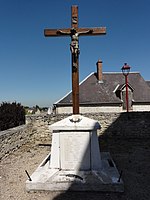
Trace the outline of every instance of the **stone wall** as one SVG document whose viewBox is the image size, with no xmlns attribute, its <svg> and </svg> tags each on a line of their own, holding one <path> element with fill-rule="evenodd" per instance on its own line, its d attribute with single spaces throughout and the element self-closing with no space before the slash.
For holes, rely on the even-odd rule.
<svg viewBox="0 0 150 200">
<path fill-rule="evenodd" d="M 40 115 L 30 115 L 26 116 L 26 125 L 21 126 L 0 132 L 0 158 L 14 150 L 24 144 L 29 142 L 37 144 L 51 144 L 51 132 L 48 127 L 52 124 L 70 115 L 65 114 L 59 115 L 51 115 L 44 114 Z M 132 112 L 128 113 L 96 113 L 84 114 L 84 116 L 99 121 L 101 128 L 98 132 L 101 138 L 123 138 L 127 139 L 134 138 L 141 138 L 150 139 L 150 112 Z"/>
<path fill-rule="evenodd" d="M 38 143 L 50 143 L 51 141 L 52 132 L 49 129 L 49 125 L 50 125 L 60 120 L 65 118 L 66 117 L 70 115 L 55 115 L 41 114 L 39 115 L 27 115 L 26 118 L 26 124 L 31 126 L 32 128 L 32 132 L 34 132 L 33 136 L 33 140 Z"/>
<path fill-rule="evenodd" d="M 16 149 L 17 149 L 24 144 L 25 144 L 31 140 L 33 134 L 32 129 L 29 125 L 22 125 L 20 126 L 3 131 L 0 132 L 0 159 L 4 156 L 10 153 Z"/>
<path fill-rule="evenodd" d="M 96 113 L 84 114 L 84 116 L 97 120 L 100 124 L 101 128 L 98 132 L 98 134 L 103 136 L 104 137 L 119 137 L 134 138 L 138 138 L 142 137 L 146 138 L 150 138 L 150 112 L 132 112 L 128 113 L 124 112 L 125 113 Z M 51 132 L 49 131 L 48 126 L 68 116 L 70 116 L 66 114 L 60 114 L 56 115 L 37 115 L 27 116 L 26 119 L 27 123 L 31 124 L 31 125 L 35 131 L 34 137 L 38 139 L 42 142 L 46 141 L 50 141 L 51 136 Z"/>
<path fill-rule="evenodd" d="M 104 137 L 117 137 L 129 139 L 130 138 L 150 138 L 150 112 L 131 112 L 127 113 L 126 112 L 122 113 L 109 113 L 93 114 L 87 115 L 87 116 L 99 121 L 99 122 L 101 125 L 101 129 L 98 134 Z"/>
</svg>

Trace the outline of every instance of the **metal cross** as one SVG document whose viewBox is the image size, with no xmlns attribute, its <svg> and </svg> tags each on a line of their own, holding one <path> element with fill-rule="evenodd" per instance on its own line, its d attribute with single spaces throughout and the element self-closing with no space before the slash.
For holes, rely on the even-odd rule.
<svg viewBox="0 0 150 200">
<path fill-rule="evenodd" d="M 47 37 L 67 36 L 69 36 L 71 37 L 71 41 L 70 48 L 72 56 L 72 92 L 73 110 L 73 114 L 79 114 L 79 58 L 78 60 L 80 51 L 79 48 L 79 36 L 91 36 L 102 35 L 106 34 L 106 29 L 105 27 L 89 28 L 78 28 L 78 6 L 72 6 L 71 9 L 72 16 L 71 17 L 71 28 L 59 29 L 45 29 L 44 31 L 44 35 Z"/>
</svg>

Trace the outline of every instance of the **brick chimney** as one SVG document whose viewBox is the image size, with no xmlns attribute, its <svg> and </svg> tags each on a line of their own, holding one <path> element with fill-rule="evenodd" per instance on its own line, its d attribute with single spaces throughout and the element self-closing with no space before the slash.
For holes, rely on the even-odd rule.
<svg viewBox="0 0 150 200">
<path fill-rule="evenodd" d="M 97 64 L 97 78 L 99 83 L 102 83 L 103 82 L 102 75 L 102 61 L 100 60 L 98 60 L 96 64 Z"/>
</svg>

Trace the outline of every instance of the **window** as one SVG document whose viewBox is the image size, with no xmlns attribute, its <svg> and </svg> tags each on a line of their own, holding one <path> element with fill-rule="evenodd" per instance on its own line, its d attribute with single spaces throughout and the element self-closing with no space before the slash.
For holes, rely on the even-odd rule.
<svg viewBox="0 0 150 200">
<path fill-rule="evenodd" d="M 123 109 L 124 110 L 128 109 L 126 107 L 126 85 L 124 84 L 122 85 L 120 85 L 117 89 L 115 93 L 118 98 L 122 100 L 123 104 L 122 103 Z M 132 106 L 133 94 L 133 89 L 128 83 L 128 106 L 129 110 L 132 110 Z"/>
</svg>

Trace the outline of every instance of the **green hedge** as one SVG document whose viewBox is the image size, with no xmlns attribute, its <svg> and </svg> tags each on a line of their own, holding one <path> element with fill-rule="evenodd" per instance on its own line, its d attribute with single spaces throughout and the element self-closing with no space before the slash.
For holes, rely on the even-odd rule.
<svg viewBox="0 0 150 200">
<path fill-rule="evenodd" d="M 14 102 L 12 103 L 3 102 L 0 106 L 0 131 L 1 131 L 18 126 L 24 124 L 25 124 L 25 110 L 23 106 L 19 103 Z"/>
</svg>

